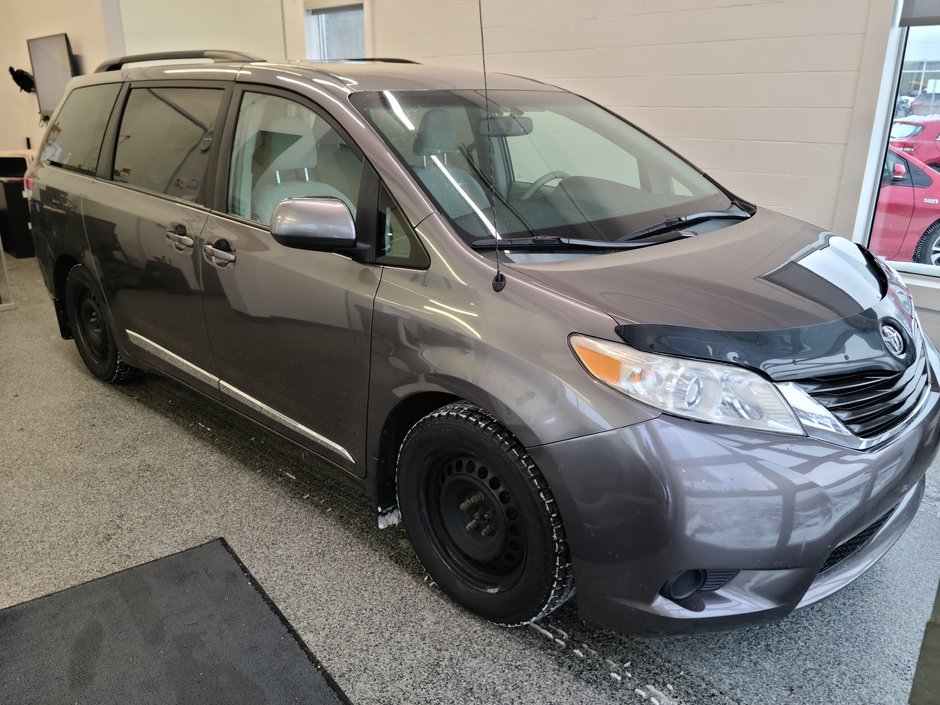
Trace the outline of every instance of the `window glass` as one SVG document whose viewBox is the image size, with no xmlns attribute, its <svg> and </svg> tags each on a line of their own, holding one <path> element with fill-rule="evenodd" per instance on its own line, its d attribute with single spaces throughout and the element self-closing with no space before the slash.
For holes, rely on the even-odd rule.
<svg viewBox="0 0 940 705">
<path fill-rule="evenodd" d="M 190 201 L 200 200 L 209 160 L 209 155 L 220 105 L 224 92 L 220 89 L 188 88 L 138 88 L 130 92 L 119 130 L 115 155 L 113 179 L 117 181 Z"/>
<path fill-rule="evenodd" d="M 362 4 L 319 10 L 308 10 L 305 19 L 306 54 L 309 60 L 328 61 L 364 57 L 364 18 Z"/>
<path fill-rule="evenodd" d="M 890 133 L 890 139 L 901 139 L 914 136 L 921 132 L 924 126 L 906 122 L 895 121 L 892 126 Z"/>
<path fill-rule="evenodd" d="M 530 183 L 551 172 L 562 172 L 566 175 L 601 178 L 640 189 L 639 166 L 636 157 L 597 132 L 591 131 L 568 117 L 556 112 L 545 111 L 531 113 L 532 129 L 526 139 L 506 139 L 512 162 L 514 180 Z"/>
<path fill-rule="evenodd" d="M 41 155 L 43 161 L 89 173 L 95 173 L 104 133 L 116 98 L 121 86 L 120 82 L 74 89 L 69 95 L 48 131 L 48 136 Z"/>
<path fill-rule="evenodd" d="M 355 216 L 363 162 L 342 136 L 322 117 L 307 108 L 287 99 L 269 95 L 247 92 L 243 97 L 239 112 L 230 173 L 227 209 L 229 213 L 267 225 L 278 203 L 286 198 L 309 197 L 331 197 L 341 199 Z"/>
<path fill-rule="evenodd" d="M 872 252 L 889 260 L 902 270 L 915 264 L 914 269 L 922 274 L 927 272 L 922 265 L 940 266 L 940 140 L 940 27 L 920 26 L 909 28 L 896 99 L 893 108 L 893 121 L 880 178 L 869 244 Z"/>
<path fill-rule="evenodd" d="M 611 113 L 577 96 L 557 91 L 481 91 L 427 90 L 354 93 L 349 99 L 376 128 L 457 232 L 469 242 L 499 237 L 551 236 L 612 242 L 662 220 L 704 211 L 728 209 L 732 205 L 728 196 L 680 158 Z"/>
<path fill-rule="evenodd" d="M 419 268 L 426 268 L 430 263 L 428 256 L 414 231 L 401 211 L 383 186 L 379 201 L 379 224 L 382 235 L 379 240 L 377 262 L 387 266 L 397 266 Z"/>
</svg>

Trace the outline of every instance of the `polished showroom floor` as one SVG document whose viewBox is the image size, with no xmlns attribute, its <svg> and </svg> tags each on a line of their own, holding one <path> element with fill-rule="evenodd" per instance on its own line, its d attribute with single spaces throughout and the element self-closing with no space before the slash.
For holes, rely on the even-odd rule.
<svg viewBox="0 0 940 705">
<path fill-rule="evenodd" d="M 223 536 L 354 703 L 641 703 L 655 697 L 663 705 L 787 703 L 898 704 L 907 701 L 917 653 L 940 575 L 940 465 L 931 469 L 925 501 L 909 531 L 873 571 L 839 594 L 775 624 L 734 633 L 640 640 L 583 627 L 569 604 L 538 628 L 507 630 L 482 622 L 457 608 L 427 583 L 401 528 L 377 531 L 369 500 L 347 484 L 322 477 L 309 457 L 250 423 L 155 375 L 125 386 L 102 385 L 86 372 L 71 341 L 61 341 L 35 260 L 8 260 L 16 309 L 0 314 L 0 609 Z"/>
</svg>

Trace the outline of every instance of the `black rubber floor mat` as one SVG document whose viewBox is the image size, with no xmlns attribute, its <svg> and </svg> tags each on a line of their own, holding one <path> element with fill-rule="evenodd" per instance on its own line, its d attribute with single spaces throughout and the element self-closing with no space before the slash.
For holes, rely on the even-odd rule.
<svg viewBox="0 0 940 705">
<path fill-rule="evenodd" d="M 0 611 L 0 700 L 5 705 L 58 703 L 121 704 L 279 705 L 289 703 L 336 704 L 349 702 L 222 538 L 206 544 Z"/>
</svg>

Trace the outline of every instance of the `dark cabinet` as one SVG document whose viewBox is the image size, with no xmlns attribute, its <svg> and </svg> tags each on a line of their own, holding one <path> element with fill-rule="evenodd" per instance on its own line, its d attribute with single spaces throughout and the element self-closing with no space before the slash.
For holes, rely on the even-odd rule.
<svg viewBox="0 0 940 705">
<path fill-rule="evenodd" d="M 3 243 L 3 249 L 18 258 L 30 257 L 35 255 L 33 239 L 28 226 L 29 218 L 27 200 L 23 197 L 25 172 L 28 166 L 28 154 L 7 153 L 0 155 L 0 214 L 0 237 Z"/>
</svg>

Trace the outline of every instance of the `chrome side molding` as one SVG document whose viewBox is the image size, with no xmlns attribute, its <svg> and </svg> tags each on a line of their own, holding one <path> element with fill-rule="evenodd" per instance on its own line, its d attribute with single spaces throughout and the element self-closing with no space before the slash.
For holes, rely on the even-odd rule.
<svg viewBox="0 0 940 705">
<path fill-rule="evenodd" d="M 341 446 L 285 415 L 268 406 L 224 381 L 220 381 L 219 388 L 222 393 L 227 395 L 267 417 L 306 437 L 316 443 L 331 450 L 352 463 L 356 462 L 349 452 Z"/>
<path fill-rule="evenodd" d="M 137 346 L 188 375 L 216 389 L 231 398 L 338 455 L 354 465 L 356 461 L 345 448 L 267 405 L 254 398 L 235 387 L 143 336 L 128 329 L 126 332 L 131 342 Z"/>
<path fill-rule="evenodd" d="M 172 352 L 141 335 L 130 330 L 125 330 L 132 343 L 143 349 L 194 378 L 211 386 L 218 388 L 220 379 Z"/>
</svg>

